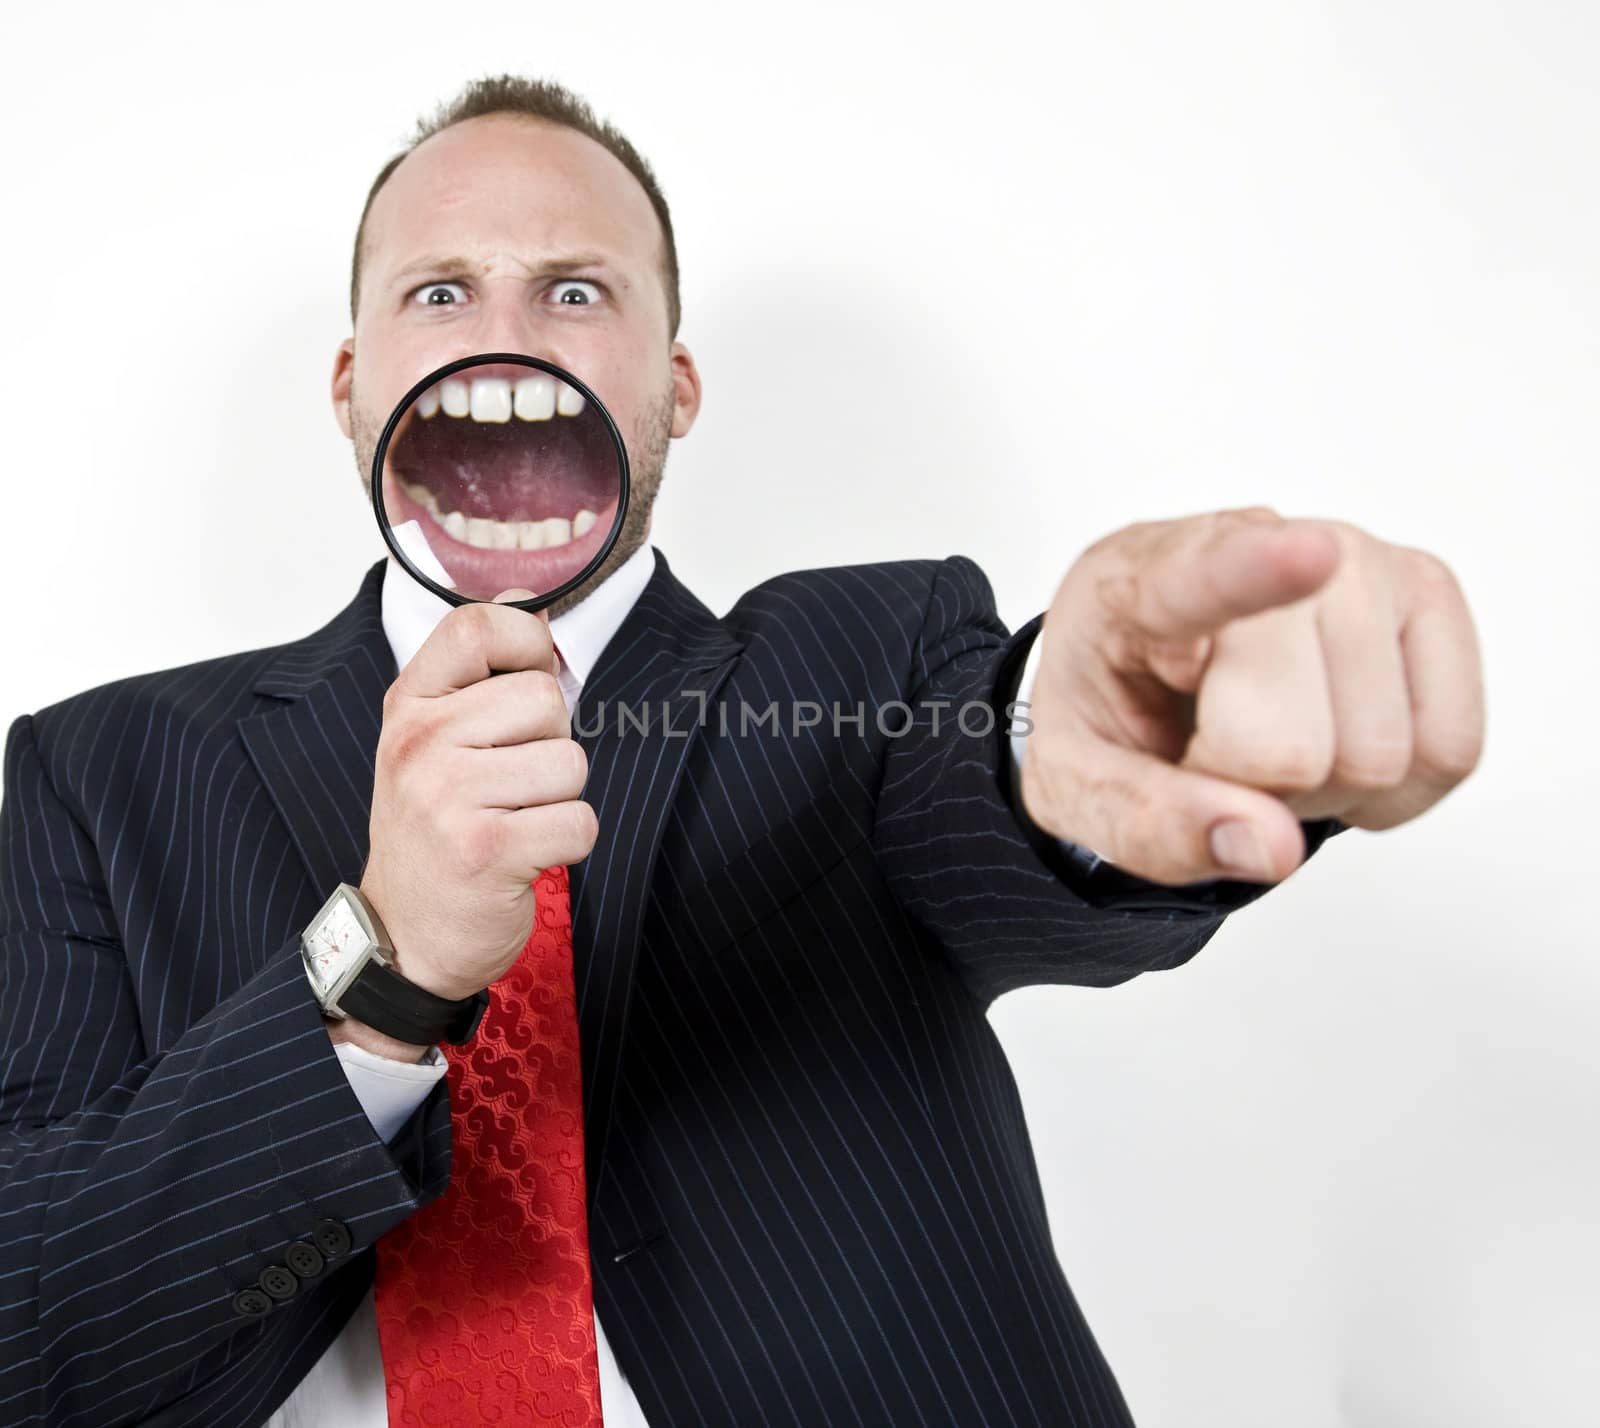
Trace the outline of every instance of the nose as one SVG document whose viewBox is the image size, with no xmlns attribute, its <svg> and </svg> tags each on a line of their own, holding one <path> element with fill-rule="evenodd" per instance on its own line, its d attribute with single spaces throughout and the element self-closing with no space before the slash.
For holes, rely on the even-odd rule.
<svg viewBox="0 0 1600 1428">
<path fill-rule="evenodd" d="M 568 370 L 572 369 L 558 337 L 525 298 L 520 299 L 510 294 L 502 294 L 497 298 L 486 298 L 484 302 L 484 319 L 478 331 L 479 350 L 485 352 L 501 352 L 537 357 Z"/>
<path fill-rule="evenodd" d="M 515 302 L 503 301 L 492 306 L 486 313 L 478 335 L 481 350 L 513 353 L 534 356 L 545 356 L 541 351 L 535 323 Z"/>
</svg>

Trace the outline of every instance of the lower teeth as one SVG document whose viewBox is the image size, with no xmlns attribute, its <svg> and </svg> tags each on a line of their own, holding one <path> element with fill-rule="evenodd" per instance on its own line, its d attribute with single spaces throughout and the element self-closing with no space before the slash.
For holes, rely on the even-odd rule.
<svg viewBox="0 0 1600 1428">
<path fill-rule="evenodd" d="M 503 522 L 485 518 L 468 518 L 458 511 L 440 514 L 435 497 L 423 488 L 403 483 L 406 494 L 415 503 L 427 511 L 452 538 L 479 549 L 511 549 L 532 550 L 558 548 L 587 533 L 599 519 L 594 512 L 583 508 L 570 521 L 559 516 L 535 521 Z"/>
</svg>

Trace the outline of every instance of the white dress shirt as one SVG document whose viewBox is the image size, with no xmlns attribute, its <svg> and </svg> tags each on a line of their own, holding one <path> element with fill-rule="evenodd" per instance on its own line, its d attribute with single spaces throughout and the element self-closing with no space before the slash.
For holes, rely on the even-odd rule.
<svg viewBox="0 0 1600 1428">
<path fill-rule="evenodd" d="M 303 1380 L 267 1422 L 266 1428 L 388 1428 L 387 1402 L 373 1291 L 369 1289 L 347 1324 Z M 639 598 L 654 570 L 654 549 L 644 545 L 575 608 L 550 620 L 551 634 L 562 656 L 559 680 L 569 713 L 574 711 L 582 686 L 605 647 Z M 357 1097 L 382 1141 L 390 1143 L 448 1068 L 442 1049 L 435 1044 L 420 1063 L 402 1063 L 346 1042 L 334 1047 Z M 391 558 L 384 573 L 381 620 L 399 668 L 404 668 L 451 606 L 416 582 Z M 595 1329 L 603 1418 L 608 1428 L 648 1428 L 638 1400 L 617 1366 L 595 1310 Z M 413 522 L 395 529 L 411 558 L 441 584 L 450 583 L 432 557 Z M 1025 701 L 1030 694 L 1039 657 L 1039 641 L 1035 640 L 1019 684 L 1017 699 Z M 1014 732 L 1011 738 L 1012 757 L 1020 764 L 1025 738 Z"/>
</svg>

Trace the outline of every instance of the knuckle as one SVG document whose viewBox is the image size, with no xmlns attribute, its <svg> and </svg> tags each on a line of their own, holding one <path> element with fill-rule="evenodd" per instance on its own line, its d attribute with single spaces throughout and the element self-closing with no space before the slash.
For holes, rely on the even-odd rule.
<svg viewBox="0 0 1600 1428">
<path fill-rule="evenodd" d="M 382 736 L 385 760 L 393 772 L 411 771 L 422 760 L 435 738 L 435 720 L 418 711 L 404 711 L 385 726 Z"/>
<path fill-rule="evenodd" d="M 1137 522 L 1119 528 L 1095 539 L 1085 548 L 1080 558 L 1097 557 L 1115 548 L 1132 534 L 1137 533 L 1147 523 Z"/>
<path fill-rule="evenodd" d="M 547 670 L 527 670 L 530 697 L 541 714 L 565 713 L 565 702 L 557 678 Z"/>
<path fill-rule="evenodd" d="M 1334 760 L 1333 750 L 1311 743 L 1281 745 L 1248 753 L 1241 760 L 1246 781 L 1263 788 L 1307 793 L 1321 787 L 1329 780 Z"/>
<path fill-rule="evenodd" d="M 1103 564 L 1119 567 L 1127 562 L 1134 554 L 1147 548 L 1162 539 L 1176 523 L 1170 520 L 1144 520 L 1126 524 L 1096 539 L 1085 548 L 1075 566 L 1087 565 L 1091 569 Z"/>
<path fill-rule="evenodd" d="M 1417 762 L 1425 772 L 1433 776 L 1435 780 L 1452 786 L 1466 778 L 1477 766 L 1481 758 L 1484 740 L 1482 730 L 1478 728 L 1447 732 L 1430 738 L 1419 753 Z"/>
<path fill-rule="evenodd" d="M 554 738 L 540 741 L 531 746 L 530 758 L 539 784 L 545 791 L 544 801 L 552 803 L 576 797 L 581 790 L 587 774 L 587 761 L 582 749 L 574 740 L 563 738 Z"/>
<path fill-rule="evenodd" d="M 490 607 L 480 602 L 471 602 L 456 608 L 445 617 L 444 625 L 448 628 L 450 638 L 457 649 L 470 653 L 482 650 L 492 639 L 494 628 L 494 617 Z"/>
<path fill-rule="evenodd" d="M 1217 513 L 1220 518 L 1228 519 L 1238 522 L 1254 524 L 1270 524 L 1282 522 L 1284 518 L 1274 507 L 1259 504 L 1244 507 L 1228 508 Z"/>
<path fill-rule="evenodd" d="M 591 850 L 598 836 L 598 820 L 592 806 L 583 800 L 574 800 L 565 806 L 568 834 L 574 847 L 582 850 L 585 855 Z"/>
<path fill-rule="evenodd" d="M 1412 581 L 1421 590 L 1435 597 L 1449 599 L 1457 598 L 1460 593 L 1460 586 L 1454 573 L 1445 561 L 1430 551 L 1414 547 L 1405 547 L 1402 552 Z"/>
<path fill-rule="evenodd" d="M 1321 530 L 1333 538 L 1340 553 L 1340 568 L 1350 568 L 1356 560 L 1366 558 L 1375 546 L 1374 537 L 1360 527 L 1347 521 L 1332 519 L 1313 519 L 1301 523 L 1307 526 Z"/>
<path fill-rule="evenodd" d="M 587 780 L 588 768 L 587 754 L 580 743 L 569 738 L 562 741 L 570 766 L 570 777 L 575 788 L 581 788 Z"/>
<path fill-rule="evenodd" d="M 462 864 L 469 875 L 482 874 L 497 864 L 505 847 L 506 831 L 504 822 L 496 817 L 480 816 L 468 821 L 457 840 Z"/>
<path fill-rule="evenodd" d="M 1352 741 L 1348 747 L 1341 747 L 1333 765 L 1332 779 L 1341 785 L 1365 791 L 1381 791 L 1395 787 L 1403 782 L 1411 766 L 1412 752 L 1410 739 L 1373 737 Z"/>
<path fill-rule="evenodd" d="M 1096 576 L 1092 582 L 1089 593 L 1100 623 L 1110 639 L 1123 639 L 1122 629 L 1134 616 L 1141 606 L 1143 596 L 1139 569 L 1135 568 L 1115 569 Z M 1115 655 L 1122 656 L 1125 652 L 1118 650 Z"/>
<path fill-rule="evenodd" d="M 546 670 L 522 669 L 513 673 L 500 676 L 499 684 L 504 690 L 507 698 L 517 705 L 519 713 L 532 716 L 536 724 L 544 727 L 559 713 L 565 715 L 565 704 L 557 680 Z"/>
<path fill-rule="evenodd" d="M 1370 539 L 1369 532 L 1349 521 L 1335 518 L 1310 518 L 1300 523 L 1322 529 L 1333 535 L 1342 542 L 1363 542 Z"/>
</svg>

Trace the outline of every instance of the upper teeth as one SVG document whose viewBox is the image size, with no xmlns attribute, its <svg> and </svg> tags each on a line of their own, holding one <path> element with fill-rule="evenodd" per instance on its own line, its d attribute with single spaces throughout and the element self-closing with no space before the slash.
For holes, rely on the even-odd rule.
<svg viewBox="0 0 1600 1428">
<path fill-rule="evenodd" d="M 518 379 L 514 384 L 507 378 L 477 377 L 470 380 L 448 378 L 428 389 L 417 401 L 418 414 L 425 419 L 432 418 L 441 408 L 451 417 L 470 417 L 479 423 L 506 423 L 514 416 L 523 421 L 548 421 L 553 415 L 578 416 L 585 407 L 585 398 L 576 389 L 548 374 L 538 374 Z"/>
</svg>

